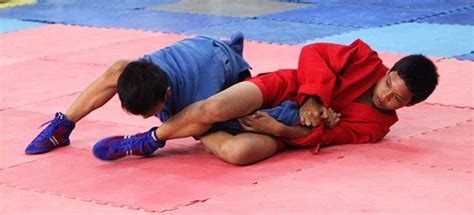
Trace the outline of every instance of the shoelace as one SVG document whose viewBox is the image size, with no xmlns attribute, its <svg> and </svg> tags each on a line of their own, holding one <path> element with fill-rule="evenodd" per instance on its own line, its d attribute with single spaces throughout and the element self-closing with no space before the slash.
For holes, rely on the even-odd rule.
<svg viewBox="0 0 474 215">
<path fill-rule="evenodd" d="M 38 129 L 49 123 L 53 121 L 57 118 L 59 118 L 59 120 L 58 121 L 63 119 L 63 115 L 61 114 L 57 114 L 59 115 L 55 117 L 55 119 L 48 121 L 43 124 L 39 127 L 38 128 Z"/>
<path fill-rule="evenodd" d="M 38 129 L 41 128 L 49 123 L 51 123 L 45 130 L 41 132 L 38 136 L 39 139 L 49 138 L 50 134 L 51 136 L 51 130 L 52 132 L 53 128 L 57 127 L 57 126 L 60 121 L 61 120 L 56 120 L 57 118 L 54 119 L 49 121 L 41 125 Z M 61 119 L 60 117 L 59 119 Z"/>
</svg>

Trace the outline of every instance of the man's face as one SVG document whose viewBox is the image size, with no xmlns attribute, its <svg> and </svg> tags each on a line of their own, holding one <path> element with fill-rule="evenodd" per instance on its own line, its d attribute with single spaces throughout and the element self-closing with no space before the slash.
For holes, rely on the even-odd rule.
<svg viewBox="0 0 474 215">
<path fill-rule="evenodd" d="M 377 108 L 387 110 L 395 110 L 403 107 L 409 105 L 413 95 L 409 90 L 403 79 L 400 77 L 396 71 L 389 72 L 381 79 L 376 84 L 372 98 L 373 103 Z"/>
<path fill-rule="evenodd" d="M 156 116 L 158 113 L 162 111 L 167 101 L 167 99 L 171 94 L 171 90 L 168 86 L 168 89 L 166 91 L 165 98 L 163 102 L 159 102 L 150 112 L 140 115 L 145 119 L 146 119 L 152 116 Z"/>
<path fill-rule="evenodd" d="M 161 112 L 165 105 L 165 102 L 161 102 L 157 104 L 152 110 L 152 111 L 149 112 L 141 115 L 144 119 L 146 119 L 150 117 L 155 116 L 160 112 Z"/>
</svg>

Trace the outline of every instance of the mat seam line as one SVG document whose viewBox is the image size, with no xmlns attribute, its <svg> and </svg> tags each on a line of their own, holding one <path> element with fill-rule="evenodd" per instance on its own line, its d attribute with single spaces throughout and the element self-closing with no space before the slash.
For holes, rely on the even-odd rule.
<svg viewBox="0 0 474 215">
<path fill-rule="evenodd" d="M 103 201 L 95 199 L 87 198 L 83 198 L 79 196 L 73 196 L 49 191 L 23 187 L 4 183 L 0 183 L 0 186 L 2 186 L 19 190 L 23 190 L 25 191 L 48 195 L 76 201 L 80 201 L 84 202 L 98 205 L 124 209 L 129 210 L 138 211 L 149 212 L 153 212 L 153 210 L 147 210 L 146 208 L 140 207 L 135 207 L 131 205 L 123 204 L 117 204 L 110 201 Z"/>
</svg>

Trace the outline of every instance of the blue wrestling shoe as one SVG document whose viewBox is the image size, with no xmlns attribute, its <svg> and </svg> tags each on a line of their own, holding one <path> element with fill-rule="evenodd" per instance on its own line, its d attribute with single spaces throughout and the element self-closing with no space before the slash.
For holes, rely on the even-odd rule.
<svg viewBox="0 0 474 215">
<path fill-rule="evenodd" d="M 144 133 L 140 133 L 135 135 L 119 136 L 115 136 L 107 137 L 101 140 L 94 145 L 93 150 L 94 155 L 98 158 L 102 160 L 114 160 L 122 158 L 129 155 L 146 156 L 150 155 L 159 148 L 164 147 L 165 145 L 165 141 L 158 140 L 154 133 L 157 127 L 153 127 L 148 131 Z"/>
<path fill-rule="evenodd" d="M 38 154 L 47 152 L 57 147 L 66 146 L 70 144 L 69 137 L 76 124 L 67 119 L 62 113 L 58 112 L 53 120 L 44 124 L 50 123 L 27 147 L 25 150 L 25 154 Z"/>
</svg>

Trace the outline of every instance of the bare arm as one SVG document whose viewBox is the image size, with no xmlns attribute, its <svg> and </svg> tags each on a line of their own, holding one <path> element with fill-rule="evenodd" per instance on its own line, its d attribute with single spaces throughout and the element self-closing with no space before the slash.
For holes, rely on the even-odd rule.
<svg viewBox="0 0 474 215">
<path fill-rule="evenodd" d="M 251 115 L 240 118 L 239 121 L 244 130 L 259 133 L 271 135 L 276 137 L 291 138 L 289 139 L 300 138 L 309 135 L 313 129 L 310 127 L 297 125 L 293 126 L 288 125 L 278 122 L 275 118 L 264 112 L 258 111 Z M 334 128 L 340 120 L 341 114 L 335 112 L 330 108 L 323 108 L 326 116 L 324 123 L 325 128 L 330 129 Z"/>
<path fill-rule="evenodd" d="M 88 86 L 76 99 L 66 112 L 65 117 L 71 121 L 76 122 L 80 120 L 86 116 L 91 112 L 102 106 L 112 98 L 117 92 L 117 82 L 120 75 L 123 71 L 126 66 L 131 61 L 127 60 L 118 60 L 104 73 Z"/>
<path fill-rule="evenodd" d="M 279 122 L 275 119 L 266 113 L 264 112 L 258 111 L 252 115 L 246 116 L 239 119 L 240 124 L 241 124 L 245 131 L 249 131 L 259 133 L 271 135 L 276 137 L 291 138 L 296 138 L 303 137 L 307 135 L 311 132 L 311 128 L 304 126 L 289 126 Z"/>
</svg>

